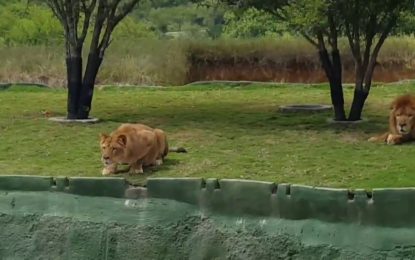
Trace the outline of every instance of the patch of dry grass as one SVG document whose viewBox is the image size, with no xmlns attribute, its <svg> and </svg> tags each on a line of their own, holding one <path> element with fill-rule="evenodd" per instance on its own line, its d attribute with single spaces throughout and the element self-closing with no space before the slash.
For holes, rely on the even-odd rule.
<svg viewBox="0 0 415 260">
<path fill-rule="evenodd" d="M 181 85 L 186 83 L 190 67 L 199 63 L 231 64 L 245 63 L 256 65 L 273 64 L 278 68 L 284 69 L 293 64 L 299 64 L 308 70 L 319 68 L 320 64 L 314 48 L 305 39 L 288 36 L 275 39 L 260 39 L 242 40 L 230 39 L 208 40 L 172 40 L 144 39 L 136 41 L 115 41 L 108 50 L 101 70 L 98 76 L 98 84 L 143 85 Z M 0 48 L 0 82 L 26 82 L 45 83 L 51 86 L 65 86 L 66 76 L 65 72 L 64 49 L 58 46 L 53 47 L 35 46 L 23 46 L 19 47 L 6 47 Z M 383 65 L 401 67 L 407 69 L 415 69 L 415 39 L 411 37 L 391 37 L 386 42 L 381 52 L 378 60 Z M 345 66 L 353 66 L 353 62 L 345 40 L 340 41 Z"/>
</svg>

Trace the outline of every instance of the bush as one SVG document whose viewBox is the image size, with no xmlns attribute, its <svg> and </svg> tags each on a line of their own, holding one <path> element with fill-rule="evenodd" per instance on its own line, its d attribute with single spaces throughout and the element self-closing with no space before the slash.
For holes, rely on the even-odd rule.
<svg viewBox="0 0 415 260">
<path fill-rule="evenodd" d="M 114 39 L 125 40 L 131 39 L 150 38 L 156 38 L 158 35 L 151 27 L 149 24 L 137 21 L 130 17 L 125 17 L 127 18 L 123 19 L 113 32 L 113 37 Z"/>
<path fill-rule="evenodd" d="M 42 45 L 62 43 L 63 41 L 63 31 L 57 19 L 56 20 L 51 11 L 46 7 L 38 5 L 28 5 L 20 2 L 7 5 L 0 8 L 0 28 L 0 42 L 7 46 L 24 45 Z"/>
<path fill-rule="evenodd" d="M 274 36 L 280 35 L 287 31 L 284 25 L 281 23 L 276 22 L 274 17 L 270 14 L 263 11 L 258 10 L 254 8 L 250 8 L 245 11 L 227 11 L 224 16 L 224 20 L 225 24 L 223 34 L 225 36 L 233 38 L 252 38 L 266 36 Z"/>
</svg>

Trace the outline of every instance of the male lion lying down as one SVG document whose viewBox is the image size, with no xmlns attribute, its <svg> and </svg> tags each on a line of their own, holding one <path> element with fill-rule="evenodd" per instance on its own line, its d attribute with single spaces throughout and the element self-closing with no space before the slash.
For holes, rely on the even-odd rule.
<svg viewBox="0 0 415 260">
<path fill-rule="evenodd" d="M 104 164 L 102 174 L 105 175 L 116 173 L 118 164 L 128 164 L 130 167 L 130 172 L 134 174 L 143 173 L 143 166 L 158 166 L 162 164 L 169 151 L 174 152 L 186 152 L 185 148 L 169 149 L 166 134 L 160 129 L 154 129 L 148 126 L 141 124 L 123 124 L 109 135 L 107 134 L 101 133 L 100 138 L 101 138 L 100 142 L 102 158 L 101 159 Z"/>
<path fill-rule="evenodd" d="M 404 95 L 398 97 L 392 102 L 391 106 L 391 110 L 389 116 L 389 132 L 385 133 L 381 135 L 369 138 L 369 141 L 374 142 L 378 141 L 385 142 L 388 144 L 400 144 L 408 141 L 415 140 L 415 96 L 411 95 Z"/>
</svg>

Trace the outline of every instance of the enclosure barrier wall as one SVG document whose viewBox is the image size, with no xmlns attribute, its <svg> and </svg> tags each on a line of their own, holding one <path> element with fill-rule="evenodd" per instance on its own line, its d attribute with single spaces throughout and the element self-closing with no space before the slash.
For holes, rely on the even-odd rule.
<svg viewBox="0 0 415 260">
<path fill-rule="evenodd" d="M 260 259 L 290 255 L 292 259 L 330 259 L 343 258 L 364 259 L 415 257 L 415 209 L 415 188 L 356 190 L 323 188 L 267 182 L 223 179 L 181 178 L 150 178 L 145 187 L 130 186 L 123 178 L 46 177 L 34 176 L 0 176 L 0 255 L 2 259 L 12 258 L 16 254 L 22 258 L 39 255 L 56 259 L 208 259 L 211 255 L 221 259 Z M 262 241 L 263 248 L 256 248 L 235 239 L 250 241 Z M 52 244 L 61 251 L 45 253 L 43 247 Z M 62 237 L 56 240 L 56 232 Z M 242 238 L 235 238 L 235 234 L 240 234 Z M 240 243 L 240 248 L 231 246 Z M 92 233 L 90 226 L 96 227 Z M 52 235 L 45 234 L 47 229 Z M 282 243 L 286 246 L 278 248 Z M 272 238 L 274 243 L 268 242 Z"/>
</svg>

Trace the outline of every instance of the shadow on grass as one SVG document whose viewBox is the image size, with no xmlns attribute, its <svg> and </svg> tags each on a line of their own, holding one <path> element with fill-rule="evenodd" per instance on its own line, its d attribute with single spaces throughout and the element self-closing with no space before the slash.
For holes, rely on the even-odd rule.
<svg viewBox="0 0 415 260">
<path fill-rule="evenodd" d="M 118 123 L 133 122 L 138 122 L 147 124 L 155 127 L 175 129 L 180 128 L 182 129 L 187 127 L 192 128 L 211 130 L 218 132 L 228 132 L 231 127 L 235 131 L 243 131 L 258 134 L 268 134 L 274 131 L 285 131 L 290 130 L 299 132 L 308 130 L 322 132 L 326 131 L 343 132 L 349 132 L 371 134 L 381 132 L 387 130 L 387 117 L 371 115 L 367 117 L 368 121 L 355 124 L 339 124 L 327 122 L 332 117 L 332 113 L 328 112 L 314 113 L 283 113 L 273 109 L 268 108 L 260 110 L 254 108 L 252 109 L 242 107 L 238 108 L 218 105 L 209 107 L 197 108 L 191 110 L 186 108 L 172 108 L 168 110 L 164 108 L 159 108 L 155 113 L 149 113 L 146 111 L 127 113 L 112 113 L 110 117 L 103 118 L 103 122 L 114 122 Z"/>
</svg>

